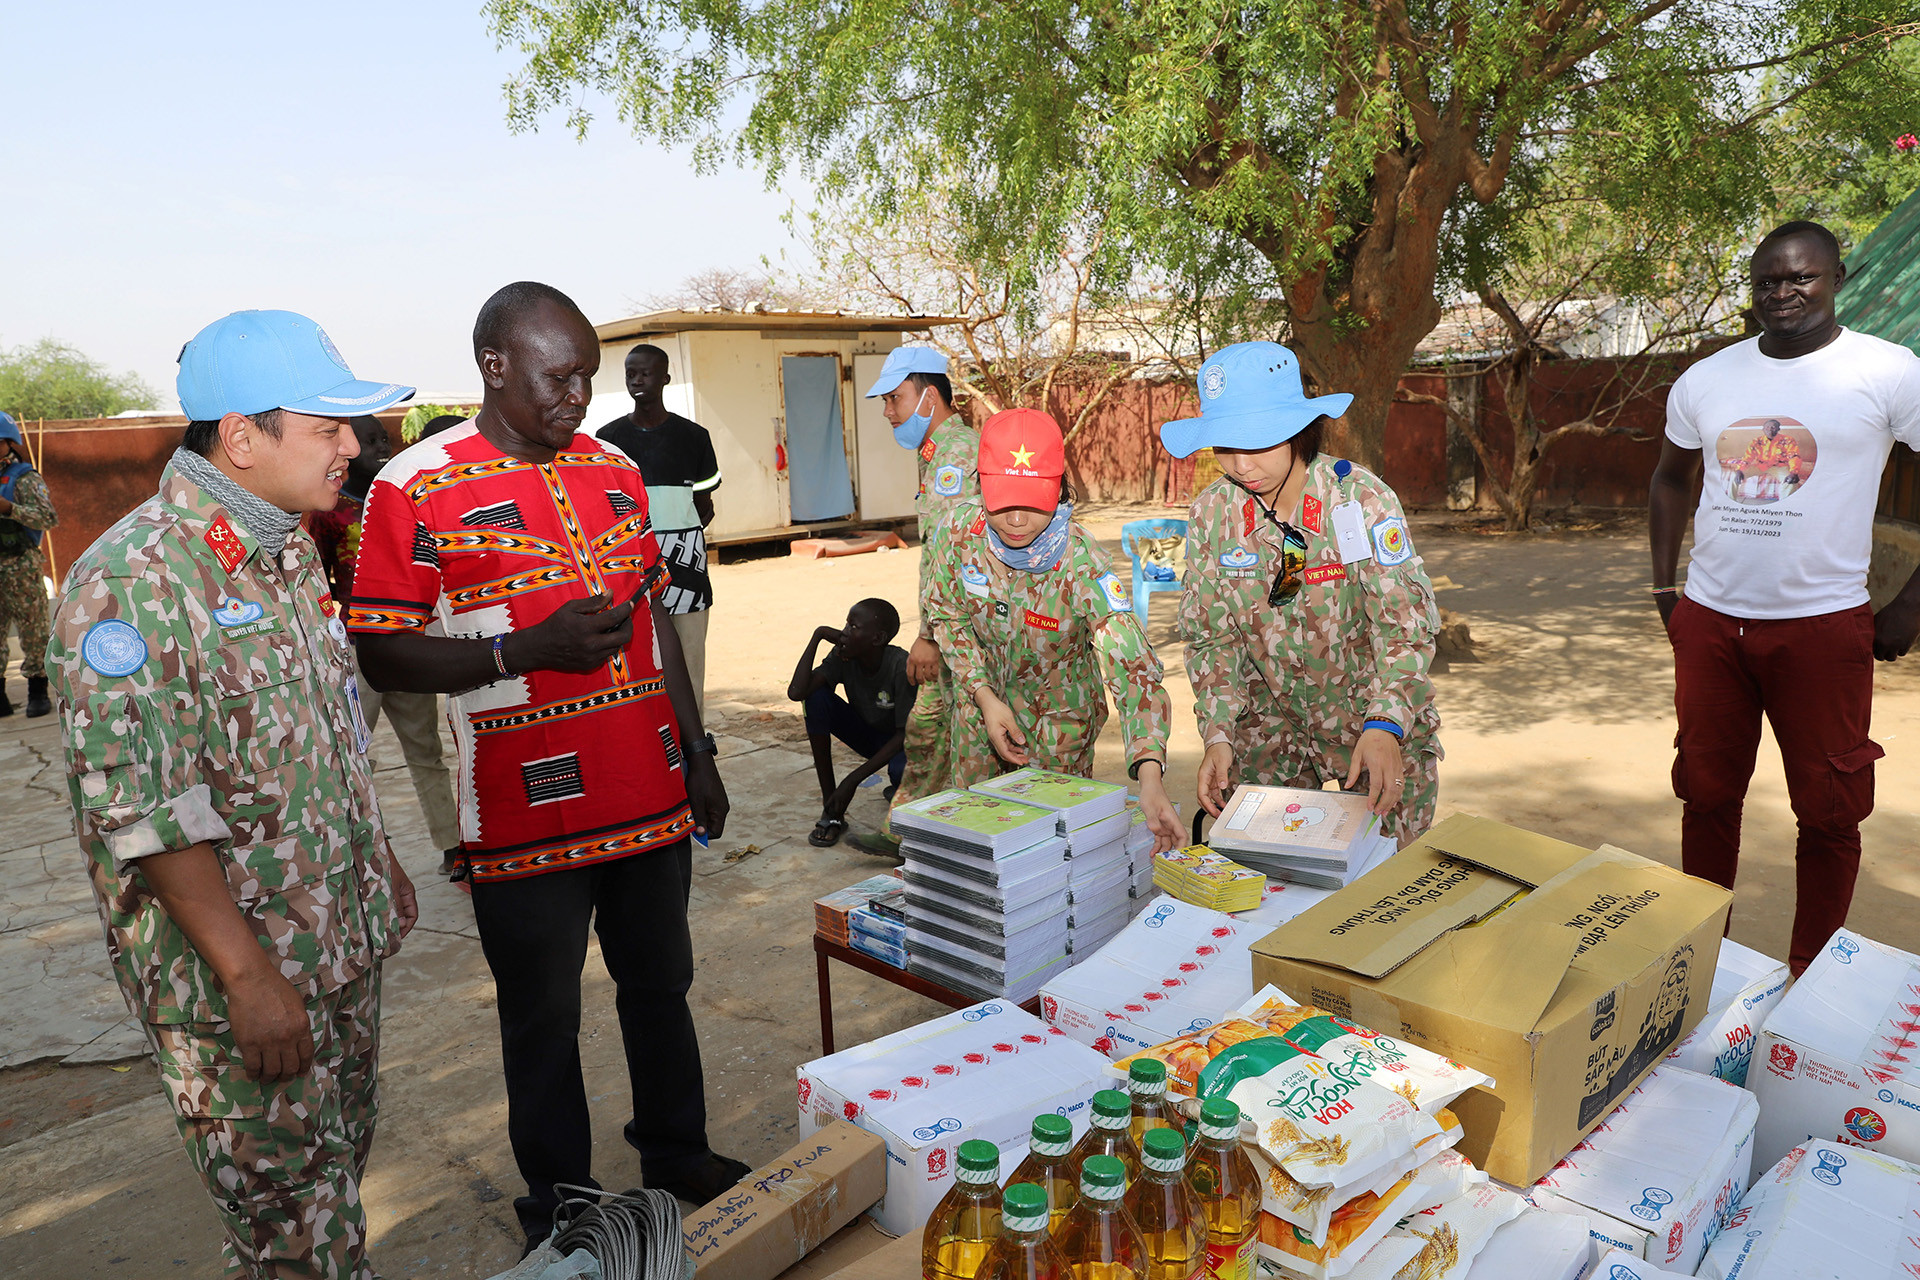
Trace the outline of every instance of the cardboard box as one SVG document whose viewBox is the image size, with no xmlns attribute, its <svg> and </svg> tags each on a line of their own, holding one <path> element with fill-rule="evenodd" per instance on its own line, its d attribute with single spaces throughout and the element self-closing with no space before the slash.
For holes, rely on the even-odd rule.
<svg viewBox="0 0 1920 1280">
<path fill-rule="evenodd" d="M 1553 1193 L 1590 1218 L 1596 1242 L 1614 1244 L 1669 1269 L 1690 1273 L 1745 1192 L 1751 1179 L 1753 1133 L 1760 1105 L 1750 1092 L 1713 1077 L 1664 1064 L 1656 1069 L 1534 1188 L 1532 1194 Z"/>
<path fill-rule="evenodd" d="M 1729 939 L 1722 939 L 1708 1011 L 1701 1024 L 1678 1045 L 1665 1061 L 1669 1064 L 1720 1078 L 1736 1085 L 1745 1085 L 1755 1043 L 1766 1019 L 1783 997 L 1791 977 L 1786 965 Z"/>
<path fill-rule="evenodd" d="M 1811 1137 L 1866 1147 L 1903 1160 L 1920 1162 L 1920 1013 L 1920 958 L 1842 929 L 1770 1014 L 1760 1036 L 1748 1082 L 1763 1107 L 1755 1148 L 1755 1162 L 1768 1166 Z"/>
<path fill-rule="evenodd" d="M 922 1240 L 919 1232 L 892 1241 L 843 1268 L 829 1273 L 829 1280 L 908 1280 L 921 1274 L 921 1260 Z"/>
<path fill-rule="evenodd" d="M 917 1234 L 954 1179 L 959 1143 L 977 1137 L 994 1143 L 1002 1151 L 1002 1175 L 1009 1174 L 1029 1138 L 1033 1117 L 1044 1110 L 1064 1115 L 1084 1132 L 1093 1093 L 1104 1086 L 1106 1058 L 1004 1001 L 988 1001 L 801 1066 L 798 1075 L 800 1133 L 807 1137 L 842 1119 L 880 1137 L 886 1144 L 887 1194 L 870 1211 L 880 1227 L 892 1235 Z"/>
<path fill-rule="evenodd" d="M 1497 1229 L 1465 1275 L 1464 1280 L 1581 1280 L 1592 1260 L 1592 1242 L 1583 1218 L 1575 1214 L 1548 1213 L 1529 1207 L 1522 1215 Z M 1601 1271 L 1602 1280 L 1614 1280 Z"/>
<path fill-rule="evenodd" d="M 1600 1258 L 1590 1275 L 1598 1280 L 1683 1280 L 1694 1273 L 1672 1271 L 1654 1266 L 1636 1257 L 1618 1249 L 1612 1249 Z M 1476 1280 L 1476 1276 L 1470 1275 L 1469 1280 Z"/>
<path fill-rule="evenodd" d="M 751 1174 L 726 1195 L 686 1217 L 682 1226 L 700 1280 L 772 1280 L 877 1201 L 886 1191 L 885 1143 L 878 1137 L 836 1120 Z"/>
<path fill-rule="evenodd" d="M 1397 856 L 1253 944 L 1253 981 L 1468 1064 L 1495 1078 L 1496 1086 L 1464 1094 L 1452 1107 L 1466 1128 L 1459 1152 L 1504 1182 L 1531 1186 L 1580 1140 L 1704 1017 L 1731 895 L 1727 890 L 1610 846 L 1593 851 L 1468 815 L 1456 815 Z"/>
<path fill-rule="evenodd" d="M 1756 1182 L 1693 1275 L 1709 1280 L 1794 1280 L 1806 1277 L 1839 1280 L 1908 1280 L 1920 1271 L 1920 1237 L 1913 1225 L 1920 1212 L 1920 1168 L 1872 1151 L 1815 1140 L 1795 1149 Z"/>
</svg>

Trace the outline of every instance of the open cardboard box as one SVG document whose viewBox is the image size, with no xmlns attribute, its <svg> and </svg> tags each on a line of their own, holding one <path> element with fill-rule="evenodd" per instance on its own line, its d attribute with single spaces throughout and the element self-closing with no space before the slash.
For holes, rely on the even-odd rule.
<svg viewBox="0 0 1920 1280">
<path fill-rule="evenodd" d="M 1566 1155 L 1705 1015 L 1731 893 L 1626 851 L 1604 846 L 1594 851 L 1469 815 L 1455 815 L 1399 855 L 1252 945 L 1254 981 L 1385 1033 L 1402 1037 L 1494 1076 L 1495 1087 L 1471 1091 L 1451 1105 L 1466 1129 L 1459 1152 L 1502 1181 L 1529 1187 Z"/>
</svg>

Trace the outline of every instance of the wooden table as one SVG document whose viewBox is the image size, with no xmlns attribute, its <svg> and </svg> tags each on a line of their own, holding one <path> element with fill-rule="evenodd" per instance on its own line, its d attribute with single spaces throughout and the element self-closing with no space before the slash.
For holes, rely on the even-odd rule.
<svg viewBox="0 0 1920 1280">
<path fill-rule="evenodd" d="M 813 937 L 813 948 L 816 954 L 817 981 L 823 1051 L 827 1056 L 835 1052 L 829 965 L 829 959 L 834 959 L 953 1009 L 964 1008 L 979 1002 L 977 997 L 950 989 L 874 958 L 816 933 Z M 1038 1014 L 1039 1001 L 1037 996 L 1021 1006 L 1026 1012 Z"/>
</svg>

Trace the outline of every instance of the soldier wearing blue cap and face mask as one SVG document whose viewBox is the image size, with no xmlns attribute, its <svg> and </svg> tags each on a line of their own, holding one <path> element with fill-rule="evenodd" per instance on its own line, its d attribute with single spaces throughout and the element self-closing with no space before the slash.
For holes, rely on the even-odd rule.
<svg viewBox="0 0 1920 1280">
<path fill-rule="evenodd" d="M 45 482 L 30 461 L 21 429 L 11 415 L 0 411 L 0 646 L 4 646 L 9 626 L 18 630 L 23 654 L 22 674 L 27 684 L 26 717 L 35 718 L 48 714 L 51 709 L 44 663 L 49 633 L 48 599 L 43 581 L 42 534 L 58 522 Z M 0 677 L 0 718 L 14 713 Z M 4 672 L 4 656 L 0 653 L 0 673 Z"/>
<path fill-rule="evenodd" d="M 978 498 L 977 458 L 980 434 L 953 409 L 947 357 L 932 347 L 902 346 L 891 352 L 866 398 L 878 398 L 900 446 L 917 451 L 919 459 L 919 485 L 915 503 L 922 546 L 919 586 L 919 631 L 909 651 L 907 673 L 919 690 L 906 731 L 907 770 L 892 799 L 895 806 L 951 787 L 954 774 L 953 700 L 949 675 L 928 621 L 929 574 L 943 526 L 956 508 Z M 895 853 L 899 845 L 889 834 L 851 836 L 849 842 L 872 853 Z"/>
<path fill-rule="evenodd" d="M 185 1147 L 222 1227 L 227 1275 L 372 1277 L 359 1185 L 372 1141 L 382 965 L 416 918 L 413 890 L 388 844 L 375 798 L 348 634 L 301 514 L 333 507 L 359 445 L 348 420 L 410 398 L 412 387 L 357 380 L 315 322 L 287 311 L 244 311 L 210 324 L 182 349 L 177 389 L 189 423 L 153 497 L 117 522 L 72 565 L 56 612 L 49 664 L 62 723 L 69 790 L 116 981 L 146 1036 Z"/>
<path fill-rule="evenodd" d="M 1197 380 L 1202 414 L 1161 426 L 1162 443 L 1177 458 L 1211 447 L 1225 474 L 1193 498 L 1181 622 L 1204 754 L 1198 780 L 1199 802 L 1215 816 L 1238 783 L 1318 788 L 1328 779 L 1365 788 L 1386 832 L 1404 845 L 1430 826 L 1437 801 L 1438 717 L 1428 673 L 1439 623 L 1437 605 L 1396 494 L 1377 477 L 1347 461 L 1319 451 L 1323 423 L 1345 413 L 1353 398 L 1346 394 L 1307 397 L 1294 355 L 1278 343 L 1230 345 L 1204 363 Z"/>
</svg>

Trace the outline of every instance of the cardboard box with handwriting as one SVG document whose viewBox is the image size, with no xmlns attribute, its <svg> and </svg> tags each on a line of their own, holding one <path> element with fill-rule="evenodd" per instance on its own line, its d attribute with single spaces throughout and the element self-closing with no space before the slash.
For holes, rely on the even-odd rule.
<svg viewBox="0 0 1920 1280">
<path fill-rule="evenodd" d="M 1465 1094 L 1451 1106 L 1466 1128 L 1459 1152 L 1503 1182 L 1530 1186 L 1573 1148 L 1703 1018 L 1731 897 L 1730 892 L 1629 852 L 1604 846 L 1594 851 L 1469 815 L 1455 815 L 1378 868 L 1252 945 L 1254 982 L 1426 1047 L 1491 1075 L 1497 1084 Z"/>
<path fill-rule="evenodd" d="M 758 1168 L 726 1194 L 685 1218 L 682 1231 L 700 1280 L 772 1280 L 879 1199 L 886 1189 L 885 1150 L 883 1140 L 842 1121 L 822 1128 L 774 1160 Z"/>
</svg>

